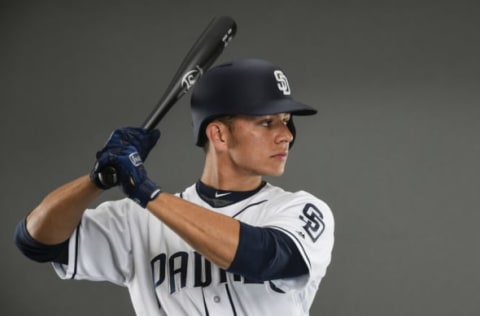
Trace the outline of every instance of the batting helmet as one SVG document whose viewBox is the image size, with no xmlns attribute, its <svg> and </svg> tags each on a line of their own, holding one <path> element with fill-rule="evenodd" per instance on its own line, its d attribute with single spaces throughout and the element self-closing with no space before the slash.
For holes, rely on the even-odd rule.
<svg viewBox="0 0 480 316">
<path fill-rule="evenodd" d="M 203 146 L 207 140 L 205 133 L 206 126 L 216 118 L 227 115 L 243 115 L 258 116 L 282 113 L 290 113 L 294 115 L 314 115 L 317 111 L 311 107 L 298 102 L 292 98 L 290 86 L 283 70 L 267 61 L 259 59 L 239 59 L 212 68 L 204 74 L 194 87 L 192 92 L 191 103 L 194 142 L 198 146 Z M 287 126 L 295 138 L 295 127 L 291 118 Z"/>
</svg>

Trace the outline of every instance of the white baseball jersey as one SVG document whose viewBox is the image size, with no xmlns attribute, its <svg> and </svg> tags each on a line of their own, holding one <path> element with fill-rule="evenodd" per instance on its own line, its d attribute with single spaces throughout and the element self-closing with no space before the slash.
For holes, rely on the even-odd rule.
<svg viewBox="0 0 480 316">
<path fill-rule="evenodd" d="M 169 228 L 149 212 L 128 199 L 106 202 L 95 209 L 85 211 L 81 224 L 70 239 L 68 265 L 53 263 L 57 274 L 64 279 L 108 281 L 128 288 L 137 315 L 216 315 L 220 316 L 233 315 L 308 315 L 315 294 L 330 261 L 334 238 L 334 219 L 328 206 L 317 198 L 303 191 L 292 193 L 267 183 L 259 192 L 243 200 L 227 206 L 214 208 L 201 199 L 194 184 L 177 196 L 209 209 L 232 217 L 253 226 L 270 227 L 282 231 L 292 239 L 303 257 L 309 271 L 308 275 L 289 279 L 280 279 L 258 283 L 224 271 L 199 254 Z"/>
</svg>

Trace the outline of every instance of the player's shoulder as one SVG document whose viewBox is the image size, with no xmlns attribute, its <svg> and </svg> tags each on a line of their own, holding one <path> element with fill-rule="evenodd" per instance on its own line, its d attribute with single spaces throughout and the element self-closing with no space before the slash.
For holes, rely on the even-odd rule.
<svg viewBox="0 0 480 316">
<path fill-rule="evenodd" d="M 305 205 L 309 204 L 314 205 L 319 208 L 323 209 L 328 212 L 331 212 L 329 205 L 322 199 L 309 192 L 303 190 L 293 191 L 289 191 L 282 188 L 274 185 L 270 183 L 267 183 L 264 189 L 264 193 L 266 198 L 268 198 L 269 202 L 275 204 L 288 206 L 291 205 Z"/>
<path fill-rule="evenodd" d="M 191 185 L 187 187 L 182 191 L 174 193 L 174 195 L 183 199 L 194 202 L 199 202 L 199 198 L 196 189 L 196 184 L 191 184 Z"/>
</svg>

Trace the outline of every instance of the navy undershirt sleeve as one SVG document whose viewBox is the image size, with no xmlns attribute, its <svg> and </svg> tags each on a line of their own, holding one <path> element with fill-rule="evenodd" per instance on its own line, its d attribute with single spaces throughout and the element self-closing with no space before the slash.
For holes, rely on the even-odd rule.
<svg viewBox="0 0 480 316">
<path fill-rule="evenodd" d="M 239 274 L 254 280 L 263 282 L 269 280 L 297 277 L 308 273 L 308 268 L 299 251 L 296 245 L 287 235 L 280 231 L 272 228 L 258 227 L 253 226 L 240 222 L 240 236 L 239 243 L 235 257 L 228 271 L 234 273 Z"/>
<path fill-rule="evenodd" d="M 32 260 L 39 262 L 55 262 L 64 264 L 68 264 L 68 250 L 69 240 L 59 244 L 53 245 L 47 245 L 40 243 L 31 237 L 29 233 L 26 228 L 26 219 L 22 219 L 17 225 L 16 227 L 14 239 L 17 247 L 24 255 Z"/>
</svg>

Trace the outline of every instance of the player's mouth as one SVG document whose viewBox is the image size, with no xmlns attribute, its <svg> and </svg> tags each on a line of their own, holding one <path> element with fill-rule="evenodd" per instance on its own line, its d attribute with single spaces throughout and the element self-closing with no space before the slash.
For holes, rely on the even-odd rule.
<svg viewBox="0 0 480 316">
<path fill-rule="evenodd" d="M 288 152 L 282 152 L 275 154 L 271 156 L 273 158 L 278 160 L 282 160 L 282 161 L 286 160 L 288 156 Z"/>
</svg>

